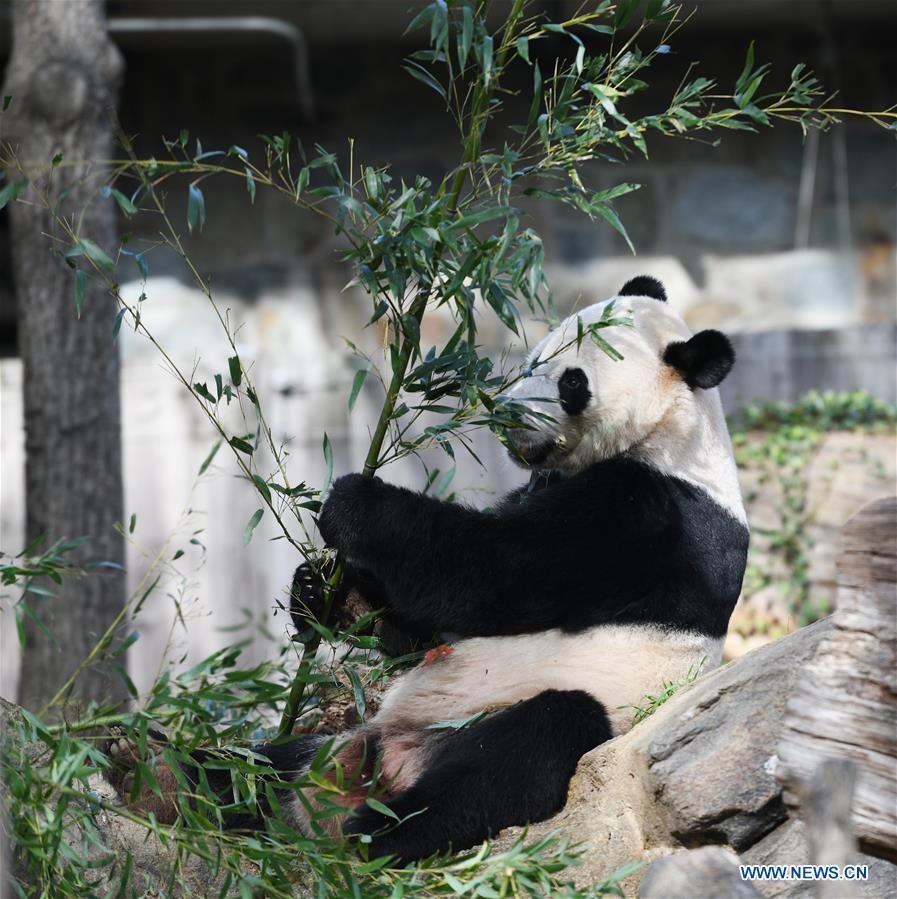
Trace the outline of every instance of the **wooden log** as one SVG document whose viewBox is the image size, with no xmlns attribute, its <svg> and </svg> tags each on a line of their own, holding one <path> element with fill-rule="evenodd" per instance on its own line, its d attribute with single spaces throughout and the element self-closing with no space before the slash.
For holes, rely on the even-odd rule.
<svg viewBox="0 0 897 899">
<path fill-rule="evenodd" d="M 897 496 L 869 503 L 848 521 L 842 532 L 842 547 L 838 562 L 838 596 L 833 631 L 821 644 L 813 660 L 803 669 L 787 703 L 777 771 L 787 806 L 798 809 L 809 778 L 823 759 L 851 758 L 857 765 L 857 784 L 850 822 L 863 852 L 897 862 Z"/>
</svg>

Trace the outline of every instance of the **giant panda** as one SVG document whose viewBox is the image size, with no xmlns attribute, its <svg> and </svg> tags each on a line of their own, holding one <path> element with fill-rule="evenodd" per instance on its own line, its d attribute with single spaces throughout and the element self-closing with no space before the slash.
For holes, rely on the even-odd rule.
<svg viewBox="0 0 897 899">
<path fill-rule="evenodd" d="M 508 434 L 513 458 L 535 476 L 490 510 L 476 510 L 353 473 L 335 480 L 317 522 L 324 541 L 347 559 L 346 578 L 384 603 L 393 619 L 418 632 L 453 633 L 458 641 L 395 680 L 373 719 L 336 741 L 343 790 L 336 800 L 347 812 L 337 823 L 344 834 L 367 834 L 370 856 L 390 854 L 404 862 L 472 846 L 505 827 L 543 820 L 562 809 L 571 777 L 582 754 L 630 728 L 632 709 L 644 695 L 699 668 L 716 667 L 745 570 L 748 530 L 731 447 L 717 388 L 734 364 L 733 348 L 725 336 L 710 329 L 693 334 L 669 304 L 661 283 L 643 275 L 628 282 L 616 297 L 571 315 L 534 348 L 509 396 L 530 413 L 531 422 Z M 325 737 L 305 735 L 254 748 L 285 778 L 300 777 Z M 608 303 L 632 321 L 603 332 L 621 358 L 612 358 L 582 332 L 606 316 Z M 282 812 L 296 828 L 307 828 L 315 798 L 312 786 L 280 803 Z M 297 578 L 299 604 L 313 607 L 318 598 L 307 569 Z"/>
</svg>

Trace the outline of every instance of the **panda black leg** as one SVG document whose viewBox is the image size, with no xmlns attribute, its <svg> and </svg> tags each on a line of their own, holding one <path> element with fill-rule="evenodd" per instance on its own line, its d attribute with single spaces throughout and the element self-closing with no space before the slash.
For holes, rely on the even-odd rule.
<svg viewBox="0 0 897 899">
<path fill-rule="evenodd" d="M 438 851 L 463 850 L 510 826 L 542 820 L 561 810 L 565 802 L 569 783 L 581 755 L 613 736 L 604 706 L 584 692 L 549 690 L 445 737 L 415 784 L 385 804 L 404 822 L 391 828 L 395 821 L 363 805 L 343 827 L 344 834 L 373 834 L 370 856 L 395 855 L 402 863 L 426 857 Z"/>
</svg>

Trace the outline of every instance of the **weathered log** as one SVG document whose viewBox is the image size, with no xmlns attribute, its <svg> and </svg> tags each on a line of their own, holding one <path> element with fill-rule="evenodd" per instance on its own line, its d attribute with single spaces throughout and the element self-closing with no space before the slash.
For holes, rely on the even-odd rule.
<svg viewBox="0 0 897 899">
<path fill-rule="evenodd" d="M 807 823 L 807 833 L 811 861 L 819 865 L 836 865 L 843 869 L 845 865 L 856 862 L 856 841 L 851 829 L 851 815 L 856 779 L 856 764 L 848 759 L 825 759 L 816 769 L 800 790 L 803 815 Z M 855 885 L 850 882 L 821 880 L 817 883 L 815 893 L 817 899 L 849 899 L 858 895 Z"/>
<path fill-rule="evenodd" d="M 866 505 L 844 526 L 838 566 L 838 600 L 833 629 L 820 645 L 813 661 L 802 670 L 787 705 L 782 737 L 779 743 L 777 777 L 782 782 L 784 801 L 790 808 L 799 808 L 807 780 L 823 759 L 849 758 L 857 763 L 857 786 L 850 823 L 864 853 L 897 861 L 897 498 L 891 497 Z"/>
</svg>

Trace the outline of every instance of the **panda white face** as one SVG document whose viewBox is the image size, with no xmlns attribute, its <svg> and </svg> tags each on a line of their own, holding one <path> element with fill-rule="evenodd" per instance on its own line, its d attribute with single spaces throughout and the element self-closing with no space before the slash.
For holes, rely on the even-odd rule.
<svg viewBox="0 0 897 899">
<path fill-rule="evenodd" d="M 534 348 L 524 369 L 524 377 L 509 391 L 512 398 L 530 409 L 533 430 L 518 429 L 508 434 L 517 452 L 511 456 L 524 467 L 546 468 L 573 473 L 591 464 L 624 453 L 651 433 L 674 402 L 687 403 L 690 390 L 680 378 L 672 377 L 662 357 L 667 343 L 689 338 L 684 324 L 659 300 L 647 298 L 622 297 L 592 306 L 567 319 Z M 601 321 L 610 302 L 614 302 L 614 318 L 631 318 L 632 326 L 621 324 L 602 329 L 599 333 L 623 358 L 613 359 L 585 333 L 577 344 L 577 338 L 591 324 Z"/>
<path fill-rule="evenodd" d="M 509 432 L 513 459 L 523 467 L 574 474 L 594 464 L 627 452 L 668 473 L 701 483 L 706 479 L 719 484 L 720 466 L 734 473 L 728 436 L 716 386 L 730 370 L 734 357 L 729 341 L 717 331 L 704 331 L 694 336 L 680 316 L 664 301 L 652 295 L 628 296 L 626 286 L 621 295 L 572 315 L 534 348 L 524 369 L 524 376 L 512 388 L 509 396 L 529 409 L 532 430 L 520 429 Z M 605 317 L 612 302 L 614 319 L 630 319 L 630 324 L 613 325 L 598 332 L 622 358 L 613 358 L 594 342 L 585 330 Z M 688 472 L 704 463 L 707 476 Z"/>
</svg>

